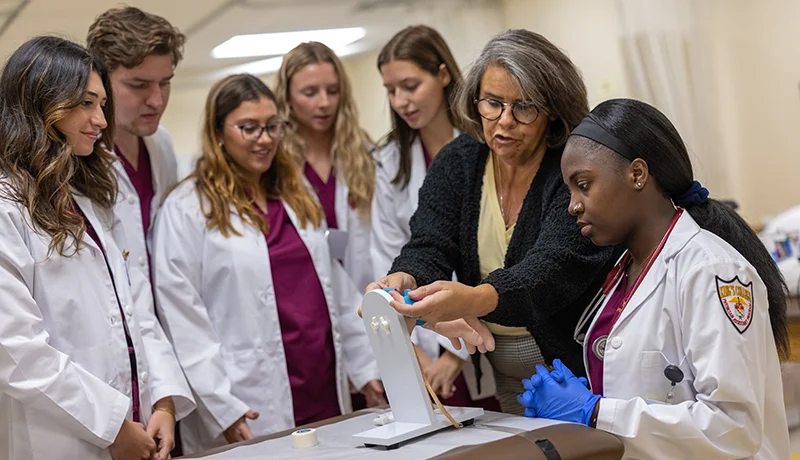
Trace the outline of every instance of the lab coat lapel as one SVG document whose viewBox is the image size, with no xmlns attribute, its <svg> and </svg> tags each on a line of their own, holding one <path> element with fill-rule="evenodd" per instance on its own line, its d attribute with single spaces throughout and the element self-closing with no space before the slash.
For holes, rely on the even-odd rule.
<svg viewBox="0 0 800 460">
<path fill-rule="evenodd" d="M 159 146 L 154 136 L 142 137 L 150 159 L 151 171 L 154 191 L 156 196 L 160 196 L 162 184 L 161 183 L 161 153 Z"/>
<path fill-rule="evenodd" d="M 336 175 L 334 211 L 335 211 L 338 229 L 343 231 L 347 231 L 349 226 L 348 217 L 349 199 L 348 201 L 349 190 L 345 181 L 344 176 L 339 168 L 335 168 L 333 171 Z M 330 176 L 328 180 L 331 180 Z"/>
<path fill-rule="evenodd" d="M 105 233 L 105 229 L 98 217 L 94 211 L 94 207 L 92 202 L 89 198 L 79 194 L 73 190 L 72 193 L 73 199 L 95 231 L 101 243 L 106 241 Z M 82 243 L 95 249 L 101 251 L 100 247 L 88 234 L 84 234 Z"/>
<path fill-rule="evenodd" d="M 614 329 L 625 322 L 652 294 L 661 283 L 667 273 L 667 267 L 671 260 L 688 242 L 693 236 L 699 232 L 699 227 L 685 210 L 672 231 L 663 249 L 656 259 L 640 285 L 631 298 L 622 313 Z"/>
<path fill-rule="evenodd" d="M 424 180 L 426 173 L 426 165 L 421 140 L 417 136 L 411 147 L 411 165 L 408 188 L 409 188 L 409 196 L 412 208 L 412 209 L 416 209 L 418 205 L 418 193 Z"/>
</svg>

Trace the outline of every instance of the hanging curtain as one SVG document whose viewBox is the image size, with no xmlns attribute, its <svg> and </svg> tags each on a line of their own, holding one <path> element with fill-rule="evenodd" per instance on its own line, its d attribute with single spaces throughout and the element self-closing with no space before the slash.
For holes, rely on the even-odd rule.
<svg viewBox="0 0 800 460">
<path fill-rule="evenodd" d="M 649 103 L 665 113 L 679 131 L 689 150 L 696 176 L 711 192 L 714 198 L 730 198 L 729 180 L 730 170 L 727 165 L 718 119 L 714 70 L 711 59 L 712 53 L 709 31 L 705 27 L 703 3 L 692 0 L 617 0 L 622 28 L 621 41 L 626 70 L 633 97 Z"/>
</svg>

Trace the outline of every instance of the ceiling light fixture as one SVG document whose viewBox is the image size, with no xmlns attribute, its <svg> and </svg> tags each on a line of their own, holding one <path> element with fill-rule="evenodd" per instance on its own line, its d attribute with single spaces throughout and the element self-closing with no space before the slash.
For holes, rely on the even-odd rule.
<svg viewBox="0 0 800 460">
<path fill-rule="evenodd" d="M 335 51 L 359 40 L 366 35 L 366 30 L 362 27 L 347 28 L 314 30 L 274 33 L 239 35 L 232 37 L 216 47 L 212 51 L 212 57 L 217 59 L 283 55 L 303 42 L 316 41 L 323 43 Z"/>
</svg>

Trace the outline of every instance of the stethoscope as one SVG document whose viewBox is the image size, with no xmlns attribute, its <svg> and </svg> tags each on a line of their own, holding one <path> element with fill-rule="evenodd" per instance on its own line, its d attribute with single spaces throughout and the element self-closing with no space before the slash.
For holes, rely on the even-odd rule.
<svg viewBox="0 0 800 460">
<path fill-rule="evenodd" d="M 601 287 L 588 306 L 582 313 L 574 330 L 573 339 L 583 347 L 588 331 L 588 326 L 598 311 L 604 304 L 607 297 L 620 281 L 632 259 L 631 254 L 627 251 L 608 274 Z M 664 368 L 664 374 L 671 384 L 665 398 L 666 404 L 673 404 L 676 385 L 683 381 L 684 375 L 678 366 L 670 364 Z M 653 259 L 657 256 L 660 252 L 683 211 L 682 209 L 678 208 L 669 228 L 654 252 Z M 648 271 L 652 258 L 643 271 L 642 276 Z M 641 279 L 636 281 L 633 291 L 635 291 Z M 601 346 L 605 346 L 604 340 Z"/>
<path fill-rule="evenodd" d="M 589 304 L 584 310 L 575 328 L 573 338 L 579 345 L 583 346 L 585 341 L 588 327 L 589 324 L 597 312 L 603 305 L 607 297 L 618 283 L 624 274 L 626 268 L 632 258 L 627 250 L 621 259 L 608 274 L 600 289 Z"/>
<path fill-rule="evenodd" d="M 631 252 L 627 251 L 608 274 L 601 288 L 581 315 L 574 331 L 573 338 L 579 345 L 583 346 L 586 338 L 586 333 L 584 330 L 604 303 L 607 297 L 618 283 L 623 276 L 627 267 L 632 260 Z M 684 210 L 678 207 L 672 219 L 670 226 L 654 250 L 642 271 L 640 277 L 636 281 L 630 294 L 632 296 L 667 242 L 668 238 L 678 221 Z"/>
</svg>

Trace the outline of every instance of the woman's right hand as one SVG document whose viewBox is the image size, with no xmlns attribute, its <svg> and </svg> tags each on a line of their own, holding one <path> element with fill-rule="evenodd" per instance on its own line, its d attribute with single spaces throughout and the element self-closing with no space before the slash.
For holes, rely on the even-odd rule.
<svg viewBox="0 0 800 460">
<path fill-rule="evenodd" d="M 259 418 L 259 413 L 249 410 L 245 414 L 228 428 L 223 433 L 226 440 L 229 444 L 237 442 L 250 440 L 254 437 L 246 421 L 248 419 L 253 420 Z"/>
<path fill-rule="evenodd" d="M 398 290 L 401 295 L 407 289 L 413 290 L 417 289 L 417 284 L 415 278 L 409 274 L 404 272 L 395 272 L 384 277 L 370 284 L 366 289 L 365 293 L 369 292 L 375 289 L 393 288 Z"/>
<path fill-rule="evenodd" d="M 120 430 L 114 442 L 109 448 L 109 452 L 114 460 L 149 460 L 156 452 L 156 444 L 153 438 L 148 435 L 144 427 L 141 423 L 124 420 Z"/>
<path fill-rule="evenodd" d="M 376 289 L 393 288 L 397 290 L 389 293 L 394 299 L 401 302 L 403 301 L 402 294 L 406 289 L 413 290 L 417 289 L 417 284 L 415 278 L 409 274 L 404 272 L 395 272 L 384 277 L 368 285 L 364 294 Z M 415 319 L 411 318 L 406 318 L 405 321 L 409 335 L 415 326 Z M 358 312 L 359 317 L 362 317 L 361 307 L 359 307 Z"/>
</svg>

